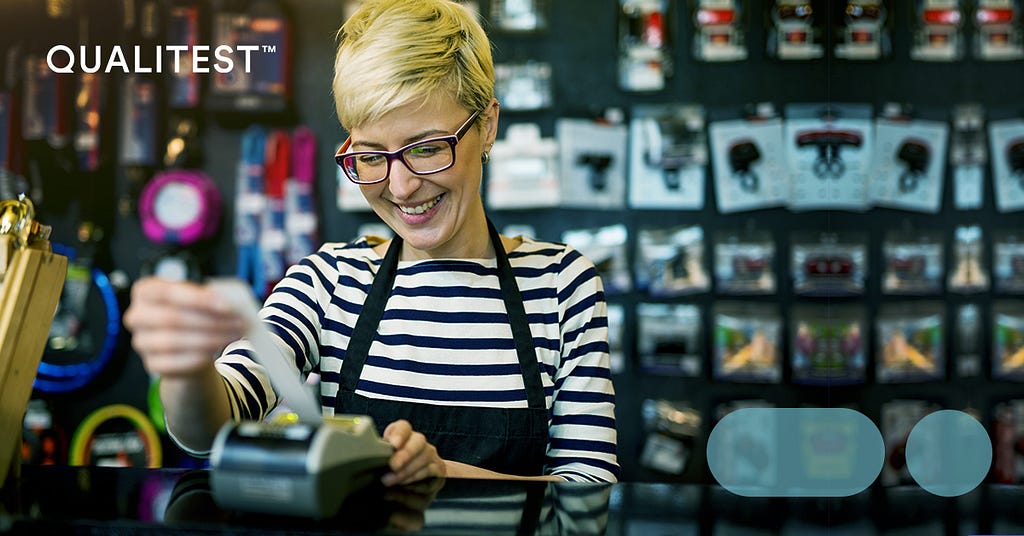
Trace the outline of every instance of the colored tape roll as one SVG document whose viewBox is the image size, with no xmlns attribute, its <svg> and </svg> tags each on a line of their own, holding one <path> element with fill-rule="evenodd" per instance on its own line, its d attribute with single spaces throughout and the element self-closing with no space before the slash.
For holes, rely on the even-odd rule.
<svg viewBox="0 0 1024 536">
<path fill-rule="evenodd" d="M 78 427 L 71 442 L 69 461 L 70 465 L 131 465 L 130 453 L 124 450 L 118 451 L 118 447 L 135 447 L 134 443 L 123 439 L 136 437 L 141 444 L 145 467 L 158 468 L 162 463 L 162 446 L 156 430 L 147 416 L 133 406 L 122 404 L 115 404 L 102 407 L 89 414 Z M 103 439 L 102 431 L 110 438 L 110 432 L 99 429 L 118 418 L 128 422 L 132 427 L 130 432 L 118 431 L 119 437 L 113 437 L 114 441 L 104 442 L 96 439 Z"/>
<path fill-rule="evenodd" d="M 215 233 L 219 220 L 221 208 L 221 195 L 215 183 L 205 174 L 200 171 L 173 169 L 159 173 L 146 185 L 141 194 L 139 205 L 139 214 L 143 230 L 147 237 L 154 242 L 178 245 L 188 245 L 210 237 Z"/>
</svg>

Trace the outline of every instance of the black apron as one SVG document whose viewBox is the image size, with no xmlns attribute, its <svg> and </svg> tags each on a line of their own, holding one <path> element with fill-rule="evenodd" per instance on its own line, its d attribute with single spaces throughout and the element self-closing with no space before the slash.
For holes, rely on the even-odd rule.
<svg viewBox="0 0 1024 536">
<path fill-rule="evenodd" d="M 488 232 L 496 253 L 498 277 L 502 296 L 508 315 L 527 395 L 528 408 L 501 408 L 450 406 L 372 399 L 354 393 L 394 283 L 403 239 L 396 235 L 385 255 L 357 321 L 342 363 L 340 385 L 335 407 L 336 413 L 371 415 L 380 432 L 394 420 L 404 419 L 410 422 L 414 430 L 423 433 L 443 459 L 460 462 L 502 473 L 526 476 L 542 475 L 548 441 L 548 411 L 532 338 L 522 299 L 507 256 L 499 236 L 492 223 L 488 221 Z"/>
</svg>

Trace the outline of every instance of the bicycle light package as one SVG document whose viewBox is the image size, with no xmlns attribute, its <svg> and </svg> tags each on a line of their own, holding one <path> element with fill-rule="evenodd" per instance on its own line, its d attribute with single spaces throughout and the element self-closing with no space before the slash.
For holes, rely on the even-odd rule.
<svg viewBox="0 0 1024 536">
<path fill-rule="evenodd" d="M 709 128 L 714 184 L 719 212 L 726 213 L 783 206 L 789 195 L 789 169 L 785 163 L 782 120 L 775 115 L 774 108 L 769 104 L 758 105 L 758 112 L 742 119 L 729 119 L 712 122 Z"/>
<path fill-rule="evenodd" d="M 638 237 L 635 273 L 638 290 L 646 290 L 651 297 L 669 297 L 710 291 L 711 281 L 705 264 L 704 230 L 699 226 L 680 226 L 666 229 L 641 229 Z"/>
<path fill-rule="evenodd" d="M 540 126 L 533 123 L 517 123 L 508 126 L 504 138 L 496 141 L 490 153 L 491 160 L 488 166 L 487 195 L 488 207 L 496 209 L 519 209 L 542 208 L 558 206 L 561 199 L 558 163 L 559 144 L 554 138 L 542 138 Z"/>
<path fill-rule="evenodd" d="M 718 293 L 738 295 L 769 294 L 776 292 L 777 285 L 774 268 L 775 256 L 775 243 L 769 231 L 718 231 L 714 237 L 714 265 L 715 285 Z"/>
<path fill-rule="evenodd" d="M 619 85 L 623 90 L 637 92 L 659 91 L 665 88 L 666 79 L 672 74 L 671 45 L 669 35 L 669 0 L 620 0 L 618 12 L 619 53 L 618 70 Z"/>
<path fill-rule="evenodd" d="M 630 127 L 629 201 L 631 207 L 643 209 L 667 209 L 698 210 L 704 207 L 706 167 L 708 160 L 708 144 L 705 132 L 705 112 L 702 106 L 694 104 L 639 105 L 633 111 Z"/>
<path fill-rule="evenodd" d="M 749 57 L 746 45 L 746 23 L 742 0 L 697 0 L 692 16 L 694 26 L 692 48 L 695 59 L 710 62 L 741 61 Z"/>
<path fill-rule="evenodd" d="M 835 209 L 859 211 L 868 209 L 867 185 L 874 152 L 874 126 L 871 119 L 872 107 L 866 104 L 830 104 L 792 104 L 785 107 L 785 127 L 786 153 L 791 179 L 791 192 L 788 205 L 793 210 Z"/>
<path fill-rule="evenodd" d="M 700 308 L 694 305 L 655 303 L 640 303 L 637 307 L 637 345 L 640 367 L 644 373 L 671 376 L 698 377 L 703 373 L 704 346 L 702 342 L 703 320 Z"/>
<path fill-rule="evenodd" d="M 628 139 L 627 127 L 623 125 L 607 124 L 587 119 L 560 118 L 556 121 L 555 128 L 558 141 L 562 199 L 561 206 L 594 209 L 617 209 L 625 206 L 626 188 L 626 158 Z"/>
<path fill-rule="evenodd" d="M 956 61 L 962 58 L 964 51 L 963 35 L 962 34 L 964 18 L 960 0 L 915 0 L 917 5 L 913 22 L 913 42 L 910 54 L 911 59 L 922 61 Z"/>
<path fill-rule="evenodd" d="M 887 11 L 884 0 L 847 0 L 844 10 L 843 23 L 837 30 L 838 34 L 834 50 L 834 57 L 851 60 L 877 60 L 888 56 L 891 51 L 891 41 L 889 35 Z"/>
<path fill-rule="evenodd" d="M 1024 209 L 1024 118 L 994 120 L 989 123 L 989 136 L 996 205 L 999 212 L 1008 212 Z"/>
<path fill-rule="evenodd" d="M 767 55 L 782 60 L 808 60 L 824 57 L 820 24 L 824 17 L 816 17 L 811 0 L 777 0 L 770 9 L 770 24 L 766 49 Z"/>
<path fill-rule="evenodd" d="M 856 232 L 804 232 L 794 232 L 791 238 L 791 270 L 794 293 L 803 296 L 832 297 L 855 296 L 863 294 L 868 271 L 868 241 L 866 233 Z"/>
<path fill-rule="evenodd" d="M 1021 28 L 1021 9 L 1020 0 L 978 0 L 973 15 L 974 28 L 975 32 L 974 55 L 977 59 L 992 61 L 1006 61 L 1024 58 L 1024 35 Z"/>
<path fill-rule="evenodd" d="M 882 246 L 882 252 L 884 265 L 882 277 L 882 291 L 891 294 L 905 294 L 926 295 L 939 293 L 942 288 L 944 269 L 944 248 L 941 234 L 935 231 L 911 230 L 893 231 L 888 233 Z"/>
<path fill-rule="evenodd" d="M 874 205 L 928 213 L 937 213 L 941 207 L 945 170 L 946 141 L 949 129 L 945 122 L 903 118 L 880 117 L 875 122 L 875 163 L 869 187 L 869 196 Z"/>
</svg>

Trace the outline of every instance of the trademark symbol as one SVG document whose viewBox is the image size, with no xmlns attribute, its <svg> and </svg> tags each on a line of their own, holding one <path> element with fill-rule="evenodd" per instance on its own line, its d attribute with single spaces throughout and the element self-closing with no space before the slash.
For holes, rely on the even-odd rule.
<svg viewBox="0 0 1024 536">
<path fill-rule="evenodd" d="M 276 53 L 276 45 L 262 45 L 262 51 L 265 53 Z"/>
</svg>

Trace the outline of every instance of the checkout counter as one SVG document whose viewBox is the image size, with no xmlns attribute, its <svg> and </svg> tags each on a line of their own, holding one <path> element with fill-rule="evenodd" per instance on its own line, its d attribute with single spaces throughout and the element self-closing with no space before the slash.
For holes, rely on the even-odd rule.
<svg viewBox="0 0 1024 536">
<path fill-rule="evenodd" d="M 1024 487 L 986 485 L 955 499 L 934 496 L 918 488 L 872 488 L 853 496 L 839 499 L 769 498 L 743 498 L 715 486 L 659 483 L 623 483 L 605 485 L 448 479 L 437 480 L 406 488 L 390 489 L 372 485 L 350 494 L 334 517 L 323 519 L 235 511 L 222 508 L 212 496 L 209 470 L 44 466 L 23 466 L 20 479 L 10 478 L 0 493 L 0 534 L 22 535 L 65 534 L 258 534 L 395 533 L 476 535 L 529 534 L 731 535 L 786 534 L 861 535 L 1024 534 Z"/>
</svg>

